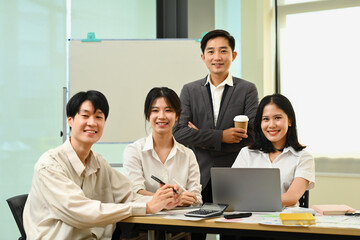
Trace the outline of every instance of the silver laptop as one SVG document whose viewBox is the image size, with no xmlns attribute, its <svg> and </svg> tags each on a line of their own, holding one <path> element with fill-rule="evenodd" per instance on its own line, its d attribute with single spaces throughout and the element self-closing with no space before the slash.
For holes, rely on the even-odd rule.
<svg viewBox="0 0 360 240">
<path fill-rule="evenodd" d="M 215 168 L 211 168 L 211 179 L 213 199 L 213 203 L 220 203 L 229 204 L 228 210 L 232 211 L 253 212 L 267 212 L 280 211 L 282 210 L 281 199 L 280 170 L 276 168 Z"/>
</svg>

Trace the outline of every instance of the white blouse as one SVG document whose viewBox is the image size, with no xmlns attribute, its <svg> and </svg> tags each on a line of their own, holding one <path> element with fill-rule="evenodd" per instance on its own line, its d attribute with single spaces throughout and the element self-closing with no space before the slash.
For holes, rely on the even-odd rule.
<svg viewBox="0 0 360 240">
<path fill-rule="evenodd" d="M 142 189 L 152 192 L 156 192 L 160 184 L 150 177 L 152 174 L 166 183 L 176 184 L 175 180 L 180 183 L 187 191 L 195 193 L 199 201 L 202 202 L 201 194 L 200 173 L 198 164 L 195 155 L 192 150 L 179 143 L 173 138 L 174 142 L 174 145 L 164 164 L 162 163 L 153 147 L 153 142 L 152 133 L 148 137 L 140 139 L 126 147 L 124 151 L 123 160 L 124 173 L 132 180 L 134 193 Z"/>
<path fill-rule="evenodd" d="M 288 147 L 284 149 L 282 153 L 272 162 L 271 162 L 269 157 L 269 153 L 265 153 L 259 150 L 254 150 L 244 147 L 240 152 L 237 157 L 232 167 L 233 168 L 280 168 L 281 185 L 282 193 L 286 192 L 295 178 L 300 177 L 305 179 L 309 181 L 309 184 L 307 190 L 309 190 L 313 188 L 315 184 L 315 165 L 314 160 L 311 154 L 304 150 L 299 151 L 295 151 L 292 147 Z"/>
</svg>

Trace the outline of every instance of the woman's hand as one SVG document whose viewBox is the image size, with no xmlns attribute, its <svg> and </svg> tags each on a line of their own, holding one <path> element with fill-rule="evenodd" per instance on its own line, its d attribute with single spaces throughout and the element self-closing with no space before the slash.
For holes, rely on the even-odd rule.
<svg viewBox="0 0 360 240">
<path fill-rule="evenodd" d="M 180 200 L 178 206 L 188 206 L 192 205 L 197 202 L 199 202 L 195 194 L 196 193 L 188 192 L 182 192 L 180 195 Z"/>
<path fill-rule="evenodd" d="M 179 195 L 174 192 L 174 186 L 169 184 L 165 184 L 167 185 L 164 185 L 156 191 L 151 200 L 151 201 L 147 202 L 146 213 L 156 213 L 162 210 L 163 209 L 171 209 L 178 205 L 180 201 L 180 199 Z"/>
</svg>

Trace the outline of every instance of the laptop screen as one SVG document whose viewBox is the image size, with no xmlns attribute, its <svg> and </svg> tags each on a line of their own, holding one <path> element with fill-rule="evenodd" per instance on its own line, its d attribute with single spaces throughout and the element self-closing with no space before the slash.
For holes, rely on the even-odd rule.
<svg viewBox="0 0 360 240">
<path fill-rule="evenodd" d="M 247 212 L 267 212 L 280 211 L 282 210 L 281 199 L 281 194 L 280 171 L 278 168 L 214 168 L 211 169 L 211 178 L 213 198 L 214 203 L 224 203 L 229 204 L 228 210 L 242 211 Z"/>
</svg>

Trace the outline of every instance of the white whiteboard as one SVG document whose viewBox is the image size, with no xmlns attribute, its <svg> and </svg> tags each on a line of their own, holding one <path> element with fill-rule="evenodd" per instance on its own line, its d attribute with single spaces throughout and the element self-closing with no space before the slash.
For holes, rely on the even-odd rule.
<svg viewBox="0 0 360 240">
<path fill-rule="evenodd" d="M 184 84 L 204 77 L 209 72 L 201 59 L 200 43 L 189 39 L 179 40 L 173 39 L 169 40 L 103 40 L 99 42 L 81 42 L 81 40 L 69 40 L 69 87 L 70 97 L 80 91 L 97 90 L 103 93 L 109 101 L 110 110 L 101 142 L 131 142 L 147 135 L 144 115 L 143 113 L 145 98 L 151 88 L 165 86 L 170 88 L 179 94 Z"/>
</svg>

